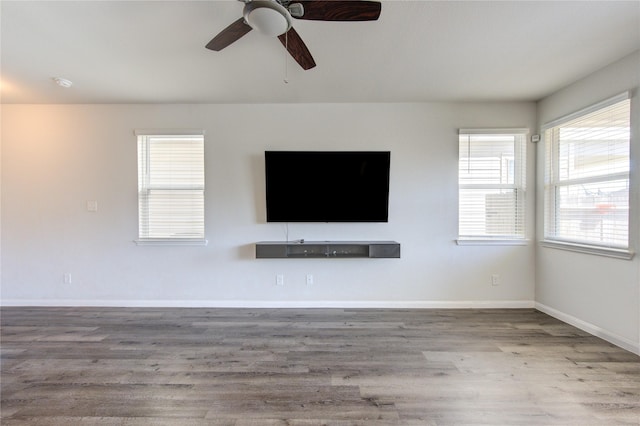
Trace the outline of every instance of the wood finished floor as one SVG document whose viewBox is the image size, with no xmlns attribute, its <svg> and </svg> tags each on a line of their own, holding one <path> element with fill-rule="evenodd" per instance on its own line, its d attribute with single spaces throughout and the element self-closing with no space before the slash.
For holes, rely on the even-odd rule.
<svg viewBox="0 0 640 426">
<path fill-rule="evenodd" d="M 1 425 L 267 425 L 593 425 L 640 424 L 640 357 L 534 310 L 509 310 L 227 309 L 37 308 L 9 308 L 1 310 Z"/>
</svg>

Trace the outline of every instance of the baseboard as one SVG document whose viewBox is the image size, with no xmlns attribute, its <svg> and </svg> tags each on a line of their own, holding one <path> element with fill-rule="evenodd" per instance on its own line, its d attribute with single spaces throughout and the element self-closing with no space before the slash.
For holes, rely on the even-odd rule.
<svg viewBox="0 0 640 426">
<path fill-rule="evenodd" d="M 611 343 L 640 356 L 640 343 L 632 341 L 601 328 L 595 325 L 540 303 L 536 302 L 534 307 L 538 310 L 564 322 Z"/>
<path fill-rule="evenodd" d="M 64 299 L 9 299 L 0 301 L 0 306 L 67 307 L 148 307 L 227 308 L 362 308 L 401 309 L 511 309 L 534 308 L 536 302 L 527 300 L 491 301 L 274 301 L 240 300 L 86 300 Z"/>
</svg>

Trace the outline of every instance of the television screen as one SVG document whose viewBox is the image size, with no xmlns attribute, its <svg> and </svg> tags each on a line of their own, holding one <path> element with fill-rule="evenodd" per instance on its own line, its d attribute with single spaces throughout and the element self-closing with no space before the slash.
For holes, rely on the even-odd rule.
<svg viewBox="0 0 640 426">
<path fill-rule="evenodd" d="M 267 222 L 388 222 L 388 210 L 390 153 L 386 151 L 265 151 L 266 209 Z"/>
</svg>

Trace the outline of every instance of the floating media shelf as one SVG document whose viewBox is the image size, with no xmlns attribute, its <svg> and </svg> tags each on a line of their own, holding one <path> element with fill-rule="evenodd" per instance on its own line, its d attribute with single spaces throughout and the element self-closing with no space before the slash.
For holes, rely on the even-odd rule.
<svg viewBox="0 0 640 426">
<path fill-rule="evenodd" d="M 306 242 L 265 241 L 256 243 L 256 258 L 400 258 L 400 244 L 394 241 L 312 241 Z"/>
</svg>

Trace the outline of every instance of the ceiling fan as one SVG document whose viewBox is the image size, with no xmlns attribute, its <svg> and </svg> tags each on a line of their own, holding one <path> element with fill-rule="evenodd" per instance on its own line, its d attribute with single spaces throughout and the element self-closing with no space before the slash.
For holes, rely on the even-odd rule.
<svg viewBox="0 0 640 426">
<path fill-rule="evenodd" d="M 238 0 L 245 3 L 242 17 L 231 24 L 214 37 L 205 47 L 210 50 L 219 51 L 233 43 L 255 28 L 268 36 L 277 36 L 289 53 L 303 69 L 307 70 L 316 66 L 315 61 L 304 42 L 292 26 L 292 18 L 309 20 L 330 21 L 364 21 L 377 20 L 381 11 L 381 3 L 376 1 L 360 0 Z"/>
</svg>

